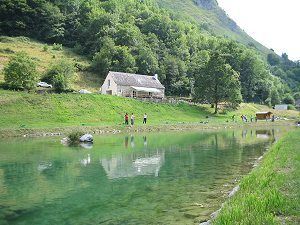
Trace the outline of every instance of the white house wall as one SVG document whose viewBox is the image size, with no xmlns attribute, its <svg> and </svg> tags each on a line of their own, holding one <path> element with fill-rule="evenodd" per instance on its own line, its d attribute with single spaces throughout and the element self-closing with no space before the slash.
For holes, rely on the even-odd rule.
<svg viewBox="0 0 300 225">
<path fill-rule="evenodd" d="M 108 91 L 112 91 L 112 95 L 118 95 L 118 86 L 114 81 L 111 74 L 109 74 L 106 78 L 101 88 L 101 93 L 103 94 L 107 94 Z M 110 79 L 110 86 L 108 86 L 109 81 Z"/>
</svg>

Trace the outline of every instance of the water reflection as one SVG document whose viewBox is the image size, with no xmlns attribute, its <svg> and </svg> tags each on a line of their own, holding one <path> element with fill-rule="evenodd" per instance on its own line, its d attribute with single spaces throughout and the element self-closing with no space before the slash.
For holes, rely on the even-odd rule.
<svg viewBox="0 0 300 225">
<path fill-rule="evenodd" d="M 147 147 L 148 143 L 147 141 L 147 137 L 145 136 L 143 136 L 143 139 L 144 147 Z"/>
<path fill-rule="evenodd" d="M 269 139 L 271 137 L 275 138 L 274 135 L 274 130 L 256 130 L 256 137 L 260 139 Z"/>
<path fill-rule="evenodd" d="M 95 137 L 93 151 L 87 151 L 81 148 L 72 148 L 63 146 L 55 139 L 35 139 L 23 141 L 0 142 L 0 224 L 98 224 L 102 222 L 106 224 L 149 224 L 149 220 L 154 224 L 194 224 L 195 218 L 188 218 L 183 214 L 188 213 L 196 216 L 213 211 L 219 207 L 225 192 L 233 188 L 235 180 L 252 168 L 252 164 L 274 140 L 274 136 L 279 137 L 279 130 L 254 130 L 232 130 L 221 132 L 207 132 L 137 135 Z M 200 203 L 210 208 L 190 207 L 193 203 Z"/>
<path fill-rule="evenodd" d="M 93 143 L 80 143 L 80 146 L 85 149 L 88 149 L 89 150 L 93 148 Z"/>
<path fill-rule="evenodd" d="M 37 169 L 39 170 L 37 171 L 43 172 L 44 171 L 52 168 L 52 162 L 40 162 Z"/>
<path fill-rule="evenodd" d="M 104 169 L 109 179 L 113 179 L 133 177 L 137 176 L 146 175 L 151 175 L 158 176 L 159 171 L 165 160 L 165 155 L 164 151 L 160 151 L 158 150 L 155 155 L 139 154 L 128 155 L 126 156 L 119 155 L 109 158 L 104 158 L 100 159 L 100 163 Z"/>
<path fill-rule="evenodd" d="M 89 153 L 87 156 L 87 157 L 81 160 L 80 161 L 81 164 L 85 167 L 91 163 L 91 158 Z"/>
</svg>

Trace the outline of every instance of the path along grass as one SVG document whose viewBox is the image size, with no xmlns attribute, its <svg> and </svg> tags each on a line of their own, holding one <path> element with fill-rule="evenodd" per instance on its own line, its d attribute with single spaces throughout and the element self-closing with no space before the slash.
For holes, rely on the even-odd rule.
<svg viewBox="0 0 300 225">
<path fill-rule="evenodd" d="M 213 225 L 225 225 L 230 224 L 249 225 L 251 224 L 256 225 L 265 224 L 269 225 L 276 224 L 300 224 L 300 129 L 289 133 L 271 148 L 266 154 L 261 165 L 257 168 L 249 175 L 242 180 L 240 191 L 230 200 L 225 204 L 216 220 L 214 221 Z"/>
</svg>

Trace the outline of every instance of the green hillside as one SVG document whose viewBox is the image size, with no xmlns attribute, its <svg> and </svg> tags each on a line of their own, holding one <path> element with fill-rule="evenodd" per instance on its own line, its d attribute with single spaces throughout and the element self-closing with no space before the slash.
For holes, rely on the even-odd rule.
<svg viewBox="0 0 300 225">
<path fill-rule="evenodd" d="M 63 57 L 73 61 L 82 70 L 77 70 L 77 71 L 71 83 L 71 88 L 78 90 L 83 89 L 87 89 L 94 92 L 98 91 L 101 85 L 103 80 L 95 73 L 87 71 L 90 65 L 90 61 L 86 57 L 75 54 L 73 50 L 62 46 L 62 49 L 55 50 L 55 45 L 50 45 L 33 40 L 26 37 L 12 37 L 0 36 L 0 83 L 4 81 L 4 77 L 3 70 L 4 66 L 9 62 L 10 57 L 21 51 L 25 52 L 37 63 L 40 76 L 42 76 L 43 72 L 53 63 Z"/>
<path fill-rule="evenodd" d="M 136 117 L 136 125 L 142 125 L 143 114 L 147 112 L 149 120 L 149 125 L 180 124 L 183 123 L 196 123 L 208 121 L 210 125 L 221 123 L 230 122 L 232 115 L 236 115 L 236 120 L 241 123 L 239 116 L 243 114 L 250 116 L 255 114 L 255 112 L 271 110 L 268 107 L 254 104 L 242 104 L 238 110 L 230 112 L 226 114 L 214 115 L 210 105 L 200 105 L 196 106 L 183 103 L 175 104 L 161 104 L 144 102 L 132 99 L 119 97 L 95 94 L 90 95 L 70 94 L 36 94 L 20 92 L 6 91 L 0 90 L 0 129 L 41 128 L 56 128 L 71 127 L 94 126 L 114 126 L 123 125 L 123 117 L 126 112 L 130 114 L 134 113 Z M 295 119 L 299 116 L 299 112 L 295 111 L 274 112 L 278 116 Z"/>
<path fill-rule="evenodd" d="M 201 29 L 206 31 L 211 34 L 215 35 L 229 38 L 240 42 L 250 47 L 254 47 L 265 55 L 272 52 L 270 50 L 255 40 L 242 30 L 236 23 L 236 22 L 229 18 L 224 10 L 220 8 L 215 0 L 184 0 L 186 1 L 178 0 L 157 0 L 160 6 L 169 10 L 176 15 L 184 19 L 198 23 Z"/>
<path fill-rule="evenodd" d="M 167 96 L 195 97 L 199 102 L 229 102 L 237 104 L 243 101 L 261 103 L 271 105 L 279 104 L 286 99 L 291 100 L 286 104 L 294 104 L 290 93 L 297 90 L 297 84 L 290 89 L 298 72 L 295 71 L 285 79 L 280 79 L 271 73 L 265 57 L 254 47 L 255 43 L 220 9 L 214 0 L 183 1 L 151 0 L 110 0 L 106 1 L 86 0 L 53 1 L 37 0 L 23 2 L 7 0 L 0 5 L 0 35 L 7 36 L 24 36 L 51 45 L 45 48 L 44 44 L 31 42 L 24 38 L 1 38 L 1 54 L 0 65 L 3 69 L 8 57 L 18 51 L 25 51 L 38 65 L 41 73 L 55 60 L 65 56 L 73 60 L 78 70 L 71 87 L 77 90 L 83 88 L 96 91 L 109 71 L 118 71 L 132 73 L 153 75 L 158 74 L 161 82 L 165 87 Z M 64 79 L 70 81 L 60 71 L 44 80 L 55 85 L 54 80 Z M 225 89 L 215 88 L 213 76 L 220 73 L 223 80 L 218 82 Z M 23 85 L 12 85 L 16 79 L 12 79 L 6 82 L 9 88 L 25 89 Z M 61 50 L 51 47 L 55 44 L 69 47 Z M 62 91 L 55 88 L 58 92 L 68 90 L 67 84 Z M 219 93 L 212 93 L 212 90 L 219 90 Z M 218 67 L 214 64 L 218 58 Z M 204 84 L 202 88 L 197 88 L 200 84 Z M 287 79 L 290 88 L 285 84 Z"/>
</svg>

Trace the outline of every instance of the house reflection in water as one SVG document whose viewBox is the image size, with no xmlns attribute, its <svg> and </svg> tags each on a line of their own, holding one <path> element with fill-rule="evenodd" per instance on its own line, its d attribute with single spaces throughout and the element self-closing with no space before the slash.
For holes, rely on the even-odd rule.
<svg viewBox="0 0 300 225">
<path fill-rule="evenodd" d="M 257 130 L 256 133 L 256 137 L 260 139 L 269 139 L 270 137 L 274 137 L 274 133 L 273 135 L 271 134 L 275 132 L 274 131 L 272 132 L 269 130 Z"/>
<path fill-rule="evenodd" d="M 105 170 L 108 178 L 113 179 L 130 177 L 141 176 L 139 175 L 157 176 L 159 175 L 159 171 L 165 160 L 165 155 L 164 151 L 157 151 L 156 154 L 150 155 L 145 154 L 143 155 L 126 155 L 113 157 L 109 159 L 105 158 L 100 160 L 101 164 Z"/>
</svg>

